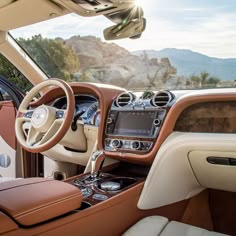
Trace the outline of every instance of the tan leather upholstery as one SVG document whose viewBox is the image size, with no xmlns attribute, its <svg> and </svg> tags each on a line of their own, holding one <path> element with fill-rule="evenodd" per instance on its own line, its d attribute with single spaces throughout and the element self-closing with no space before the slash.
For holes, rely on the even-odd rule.
<svg viewBox="0 0 236 236">
<path fill-rule="evenodd" d="M 18 225 L 13 221 L 5 214 L 1 212 L 0 213 L 0 221 L 1 225 L 0 230 L 0 234 L 5 233 L 10 231 L 15 230 L 18 228 Z"/>
<path fill-rule="evenodd" d="M 4 182 L 0 184 L 0 211 L 4 212 L 16 221 L 22 225 L 26 226 L 30 226 L 53 218 L 64 214 L 76 209 L 80 207 L 82 200 L 82 195 L 81 191 L 77 188 L 67 183 L 48 179 L 36 178 L 31 178 L 27 179 L 21 179 L 12 181 Z"/>
<path fill-rule="evenodd" d="M 159 216 L 150 216 L 152 217 L 147 217 L 143 219 L 138 222 L 122 235 L 125 236 L 139 236 L 143 235 L 148 236 L 198 236 L 223 236 L 226 234 L 215 233 L 217 232 L 211 232 L 204 229 L 189 225 L 181 223 L 174 221 L 169 222 L 167 218 Z"/>
</svg>

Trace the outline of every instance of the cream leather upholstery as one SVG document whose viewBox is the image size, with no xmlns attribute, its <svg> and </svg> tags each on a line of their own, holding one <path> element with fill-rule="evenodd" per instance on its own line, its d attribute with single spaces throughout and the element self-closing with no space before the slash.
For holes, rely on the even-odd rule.
<svg viewBox="0 0 236 236">
<path fill-rule="evenodd" d="M 217 232 L 211 232 L 204 229 L 181 223 L 174 221 L 172 221 L 165 227 L 163 231 L 160 235 L 163 236 L 169 236 L 173 235 L 178 236 L 222 236 L 226 234 L 215 233 Z"/>
<path fill-rule="evenodd" d="M 160 234 L 164 228 L 168 223 L 168 219 L 164 217 L 158 216 L 149 216 L 151 217 L 147 217 L 141 220 L 134 225 L 127 231 L 122 235 L 125 236 L 155 236 L 160 235 Z"/>
<path fill-rule="evenodd" d="M 227 236 L 224 234 L 217 233 L 215 232 L 211 232 L 204 229 L 189 225 L 181 223 L 174 221 L 169 222 L 167 218 L 159 216 L 151 216 L 143 219 L 138 222 L 123 234 L 123 236 L 144 236 L 142 235 L 149 236 Z"/>
<path fill-rule="evenodd" d="M 233 166 L 219 166 L 209 164 L 206 160 L 207 155 L 214 155 L 218 157 L 236 157 L 236 134 L 198 133 L 172 132 L 164 142 L 158 151 L 146 180 L 138 202 L 138 208 L 143 210 L 156 208 L 191 198 L 199 193 L 206 188 L 218 189 L 232 192 L 236 191 L 236 182 L 231 180 L 235 178 L 235 170 L 232 171 Z"/>
</svg>

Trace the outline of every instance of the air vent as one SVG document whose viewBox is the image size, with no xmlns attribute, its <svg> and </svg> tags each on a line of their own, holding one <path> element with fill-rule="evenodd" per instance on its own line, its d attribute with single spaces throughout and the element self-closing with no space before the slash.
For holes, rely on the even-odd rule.
<svg viewBox="0 0 236 236">
<path fill-rule="evenodd" d="M 152 103 L 154 106 L 159 107 L 167 106 L 170 102 L 172 100 L 173 96 L 169 91 L 160 91 L 156 93 L 157 94 L 153 96 Z"/>
<path fill-rule="evenodd" d="M 134 95 L 132 93 L 128 92 L 123 92 L 125 93 L 122 93 L 118 96 L 116 100 L 115 105 L 119 107 L 123 107 L 127 105 L 134 99 Z"/>
</svg>

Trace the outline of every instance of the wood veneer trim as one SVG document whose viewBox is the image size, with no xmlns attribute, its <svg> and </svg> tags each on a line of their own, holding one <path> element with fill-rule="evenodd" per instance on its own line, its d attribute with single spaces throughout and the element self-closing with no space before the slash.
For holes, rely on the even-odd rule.
<svg viewBox="0 0 236 236">
<path fill-rule="evenodd" d="M 210 209 L 209 204 L 209 194 L 208 190 L 204 190 L 204 191 L 195 196 L 196 197 L 191 198 L 185 211 L 183 216 L 182 217 L 181 222 L 187 224 L 206 229 L 210 231 L 214 231 L 214 228 Z"/>
</svg>

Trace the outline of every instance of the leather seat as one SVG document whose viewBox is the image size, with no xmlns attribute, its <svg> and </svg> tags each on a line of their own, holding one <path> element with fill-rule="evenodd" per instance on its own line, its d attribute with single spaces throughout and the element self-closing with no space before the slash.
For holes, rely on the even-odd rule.
<svg viewBox="0 0 236 236">
<path fill-rule="evenodd" d="M 217 232 L 211 232 L 204 229 L 189 225 L 174 221 L 169 222 L 167 218 L 159 216 L 151 216 L 143 219 L 138 222 L 129 229 L 122 235 L 125 236 L 159 236 L 157 235 L 164 236 L 225 236 L 225 234 L 215 233 Z"/>
</svg>

